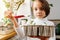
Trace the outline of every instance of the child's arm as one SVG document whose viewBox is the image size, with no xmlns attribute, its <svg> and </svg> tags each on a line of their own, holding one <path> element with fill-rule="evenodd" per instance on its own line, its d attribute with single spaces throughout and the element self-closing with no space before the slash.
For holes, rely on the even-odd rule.
<svg viewBox="0 0 60 40">
<path fill-rule="evenodd" d="M 14 17 L 10 20 L 13 22 L 14 26 L 14 27 L 18 27 L 18 24 L 15 18 Z"/>
<path fill-rule="evenodd" d="M 5 12 L 6 14 L 4 15 L 8 15 L 6 17 L 8 18 L 13 22 L 14 28 L 17 34 L 20 38 L 20 40 L 23 40 L 21 39 L 25 38 L 24 29 L 23 31 L 22 27 L 18 26 L 18 24 L 15 18 L 12 14 L 12 11 L 9 10 Z"/>
</svg>

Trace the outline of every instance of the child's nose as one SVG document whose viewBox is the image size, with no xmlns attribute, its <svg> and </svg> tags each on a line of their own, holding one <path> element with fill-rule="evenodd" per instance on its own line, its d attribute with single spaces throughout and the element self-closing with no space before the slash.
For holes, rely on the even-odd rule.
<svg viewBox="0 0 60 40">
<path fill-rule="evenodd" d="M 41 10 L 37 10 L 37 13 L 41 13 Z"/>
</svg>

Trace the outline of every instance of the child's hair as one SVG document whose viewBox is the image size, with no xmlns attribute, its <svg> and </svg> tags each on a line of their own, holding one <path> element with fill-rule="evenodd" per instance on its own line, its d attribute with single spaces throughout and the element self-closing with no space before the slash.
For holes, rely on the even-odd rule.
<svg viewBox="0 0 60 40">
<path fill-rule="evenodd" d="M 33 1 L 38 1 L 42 3 L 41 11 L 42 10 L 44 10 L 46 12 L 46 16 L 44 17 L 47 17 L 49 15 L 50 11 L 49 3 L 45 0 L 35 0 Z"/>
</svg>

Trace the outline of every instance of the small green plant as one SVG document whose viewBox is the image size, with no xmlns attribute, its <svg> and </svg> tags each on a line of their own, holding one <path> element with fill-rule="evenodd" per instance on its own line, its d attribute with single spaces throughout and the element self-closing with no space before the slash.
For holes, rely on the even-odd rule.
<svg viewBox="0 0 60 40">
<path fill-rule="evenodd" d="M 6 8 L 10 8 L 9 7 L 13 8 L 15 5 L 13 6 L 12 4 L 18 4 L 16 5 L 18 6 L 17 9 L 18 10 L 20 6 L 24 1 L 25 0 L 19 0 L 21 1 L 14 2 L 14 0 L 12 0 L 8 2 L 5 0 L 2 1 L 5 3 Z M 12 3 L 11 5 L 11 1 Z"/>
<path fill-rule="evenodd" d="M 9 8 L 10 6 L 10 2 L 6 2 L 5 0 L 2 1 L 4 2 L 6 7 Z"/>
<path fill-rule="evenodd" d="M 24 1 L 25 0 L 21 0 L 21 1 L 15 3 L 19 5 L 18 6 L 17 10 L 18 10 L 20 6 Z"/>
</svg>

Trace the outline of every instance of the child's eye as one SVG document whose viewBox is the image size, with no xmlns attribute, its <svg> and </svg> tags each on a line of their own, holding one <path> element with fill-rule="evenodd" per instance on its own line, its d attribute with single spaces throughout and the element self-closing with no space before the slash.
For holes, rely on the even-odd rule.
<svg viewBox="0 0 60 40">
<path fill-rule="evenodd" d="M 37 8 L 34 9 L 37 10 Z"/>
</svg>

